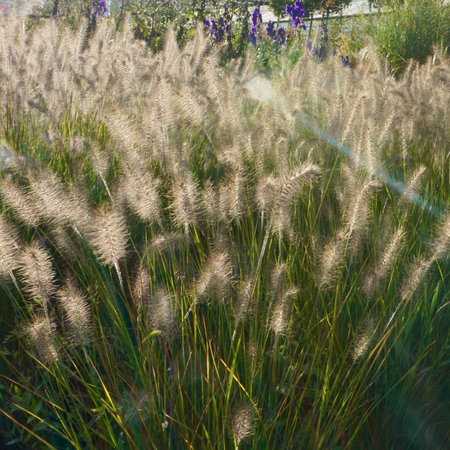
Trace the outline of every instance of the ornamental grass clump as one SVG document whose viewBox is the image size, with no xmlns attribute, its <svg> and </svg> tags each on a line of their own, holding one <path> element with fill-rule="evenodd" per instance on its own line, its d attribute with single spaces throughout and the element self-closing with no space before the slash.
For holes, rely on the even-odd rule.
<svg viewBox="0 0 450 450">
<path fill-rule="evenodd" d="M 395 448 L 401 443 L 412 449 L 449 448 L 448 369 L 450 338 L 448 273 L 449 227 L 446 212 L 450 166 L 450 64 L 439 51 L 422 66 L 411 64 L 402 78 L 386 76 L 386 63 L 369 41 L 350 70 L 337 55 L 317 64 L 307 50 L 292 64 L 287 47 L 268 78 L 258 71 L 253 50 L 224 66 L 220 46 L 212 46 L 202 26 L 182 49 L 178 47 L 174 30 L 165 37 L 165 48 L 156 55 L 134 38 L 125 20 L 117 30 L 109 20 L 99 20 L 89 34 L 87 22 L 72 30 L 51 19 L 25 32 L 21 21 L 0 19 L 0 138 L 16 157 L 0 173 L 0 448 L 132 449 L 166 449 Z"/>
</svg>

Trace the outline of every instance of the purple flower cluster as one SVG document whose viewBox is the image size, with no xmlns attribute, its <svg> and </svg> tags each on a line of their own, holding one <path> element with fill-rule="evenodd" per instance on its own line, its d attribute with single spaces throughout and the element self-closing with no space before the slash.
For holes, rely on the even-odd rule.
<svg viewBox="0 0 450 450">
<path fill-rule="evenodd" d="M 97 18 L 106 15 L 108 11 L 105 2 L 105 0 L 91 0 L 90 4 L 91 8 L 91 14 Z"/>
<path fill-rule="evenodd" d="M 220 18 L 217 25 L 214 19 L 209 19 L 205 20 L 205 27 L 209 28 L 208 33 L 212 38 L 216 42 L 223 42 L 224 38 L 226 32 L 229 37 L 231 32 L 230 28 L 230 24 L 224 19 Z"/>
<path fill-rule="evenodd" d="M 341 53 L 340 57 L 344 66 L 346 66 L 351 67 L 351 63 L 349 59 L 349 56 L 348 55 L 344 56 Z"/>
<path fill-rule="evenodd" d="M 305 11 L 303 7 L 303 4 L 301 0 L 296 0 L 293 6 L 291 5 L 287 5 L 285 9 L 286 14 L 287 14 L 291 17 L 294 29 L 295 28 L 297 28 L 299 24 L 300 25 L 301 25 L 304 30 L 306 30 L 306 26 L 303 21 L 303 19 L 305 15 Z"/>
<path fill-rule="evenodd" d="M 267 26 L 266 29 L 266 36 L 271 39 L 281 44 L 287 44 L 288 39 L 290 35 L 286 35 L 285 29 L 281 27 L 276 30 L 275 29 L 275 23 L 271 21 L 269 21 Z"/>
<path fill-rule="evenodd" d="M 253 12 L 251 17 L 252 23 L 252 27 L 249 34 L 250 36 L 250 40 L 253 45 L 256 46 L 256 35 L 258 34 L 259 41 L 262 42 L 262 37 L 260 33 L 259 35 L 260 26 L 262 23 L 262 16 L 258 7 L 256 7 Z"/>
</svg>

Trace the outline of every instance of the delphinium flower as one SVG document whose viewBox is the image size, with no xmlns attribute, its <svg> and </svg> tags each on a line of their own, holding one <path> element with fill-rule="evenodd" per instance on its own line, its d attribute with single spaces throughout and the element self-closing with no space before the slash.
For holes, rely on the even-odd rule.
<svg viewBox="0 0 450 450">
<path fill-rule="evenodd" d="M 303 19 L 305 15 L 305 10 L 304 10 L 302 1 L 298 0 L 296 0 L 294 4 L 295 5 L 287 5 L 285 9 L 286 15 L 287 13 L 290 17 L 291 16 L 293 27 L 297 28 L 299 24 L 305 30 L 306 30 L 306 26 L 303 21 Z"/>
<path fill-rule="evenodd" d="M 286 35 L 285 29 L 281 27 L 280 27 L 277 32 L 278 36 L 278 42 L 281 44 L 287 44 L 287 41 L 289 37 L 289 35 Z"/>
<path fill-rule="evenodd" d="M 340 57 L 344 66 L 346 66 L 351 67 L 351 63 L 349 59 L 349 57 L 347 54 L 346 56 L 340 55 Z"/>
<path fill-rule="evenodd" d="M 105 2 L 105 0 L 91 0 L 90 4 L 91 8 L 91 14 L 97 18 L 102 17 L 106 15 L 108 11 Z"/>
<path fill-rule="evenodd" d="M 256 45 L 256 37 L 258 33 L 259 42 L 260 40 L 261 42 L 262 38 L 262 37 L 260 33 L 259 34 L 260 26 L 262 23 L 262 15 L 258 7 L 256 7 L 253 12 L 251 17 L 252 23 L 252 27 L 250 33 L 250 38 L 251 42 L 255 47 Z"/>
<path fill-rule="evenodd" d="M 229 38 L 231 34 L 230 25 L 225 19 L 221 18 L 217 22 L 213 19 L 209 19 L 205 20 L 205 27 L 209 28 L 208 33 L 211 37 L 214 42 L 218 43 L 224 41 L 225 32 Z"/>
<path fill-rule="evenodd" d="M 267 26 L 266 29 L 266 36 L 271 39 L 273 39 L 276 43 L 277 39 L 276 32 L 274 27 L 275 25 L 276 24 L 272 21 L 269 21 Z"/>
</svg>

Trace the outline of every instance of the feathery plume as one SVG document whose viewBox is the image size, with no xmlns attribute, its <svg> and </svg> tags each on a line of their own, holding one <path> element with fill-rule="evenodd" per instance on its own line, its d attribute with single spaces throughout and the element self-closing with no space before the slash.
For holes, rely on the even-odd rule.
<svg viewBox="0 0 450 450">
<path fill-rule="evenodd" d="M 12 181 L 13 180 L 5 179 L 1 182 L 0 189 L 3 200 L 8 207 L 12 209 L 15 215 L 29 227 L 37 227 L 40 222 L 39 214 L 31 200 L 29 192 L 25 187 L 15 185 Z"/>
<path fill-rule="evenodd" d="M 154 330 L 160 330 L 162 333 L 165 339 L 169 339 L 174 336 L 176 328 L 175 314 L 171 302 L 170 297 L 164 288 L 160 288 L 150 295 L 148 307 L 148 312 L 150 324 Z"/>
<path fill-rule="evenodd" d="M 290 223 L 290 220 L 278 220 L 274 221 L 273 219 L 277 217 L 283 217 L 286 219 L 290 218 L 290 214 L 288 211 L 295 196 L 299 194 L 301 190 L 306 184 L 314 182 L 320 174 L 321 170 L 318 166 L 311 163 L 304 163 L 292 172 L 281 177 L 278 183 L 277 196 L 272 211 L 272 225 L 275 231 L 284 231 Z"/>
<path fill-rule="evenodd" d="M 252 306 L 251 303 L 251 298 L 253 287 L 253 274 L 240 283 L 241 285 L 239 291 L 239 295 L 234 308 L 235 312 L 236 321 L 236 325 L 244 321 L 246 317 L 251 311 Z M 233 342 L 234 340 L 235 333 L 233 336 Z"/>
<path fill-rule="evenodd" d="M 292 288 L 285 292 L 275 305 L 274 309 L 271 316 L 270 328 L 275 334 L 277 336 L 281 335 L 282 336 L 287 333 L 287 328 L 289 324 L 291 313 L 292 298 L 299 294 L 299 288 Z"/>
<path fill-rule="evenodd" d="M 403 191 L 401 199 L 399 203 L 399 208 L 405 210 L 407 204 L 413 201 L 418 194 L 419 190 L 420 190 L 422 181 L 425 174 L 427 170 L 427 167 L 421 164 L 414 172 L 408 182 L 405 190 Z M 406 211 L 404 214 L 407 215 Z"/>
<path fill-rule="evenodd" d="M 218 189 L 212 184 L 210 180 L 207 180 L 202 194 L 202 205 L 203 215 L 205 219 L 205 223 L 211 226 L 216 224 L 221 221 L 223 214 L 222 208 L 220 206 L 220 194 Z"/>
<path fill-rule="evenodd" d="M 20 270 L 23 280 L 25 290 L 29 296 L 37 300 L 45 309 L 55 291 L 55 280 L 56 276 L 52 266 L 52 260 L 50 254 L 38 242 L 34 241 L 28 247 L 24 249 L 20 256 L 19 262 Z"/>
<path fill-rule="evenodd" d="M 364 322 L 361 330 L 356 337 L 352 344 L 351 349 L 351 355 L 354 362 L 359 360 L 369 351 L 372 344 L 376 335 L 376 328 L 374 319 L 372 317 L 368 317 Z"/>
<path fill-rule="evenodd" d="M 85 346 L 89 345 L 92 339 L 93 328 L 92 319 L 92 315 L 89 303 L 87 297 L 71 283 L 68 283 L 64 289 L 59 290 L 57 294 L 59 299 L 60 304 L 64 312 L 64 320 L 68 329 L 69 335 L 74 345 L 78 345 Z"/>
<path fill-rule="evenodd" d="M 189 225 L 198 225 L 199 207 L 199 197 L 197 184 L 188 176 L 186 178 L 175 180 L 173 187 L 173 200 L 170 208 L 172 209 L 174 220 L 177 226 L 184 229 L 187 235 L 189 234 Z"/>
<path fill-rule="evenodd" d="M 405 235 L 403 228 L 398 228 L 392 236 L 375 268 L 371 270 L 365 280 L 363 288 L 364 292 L 369 296 L 373 295 L 377 287 L 384 282 L 397 256 L 402 248 Z"/>
<path fill-rule="evenodd" d="M 90 153 L 89 154 L 91 160 L 92 166 L 95 172 L 101 179 L 110 198 L 112 198 L 108 185 L 105 178 L 109 167 L 109 155 L 103 150 L 101 150 L 97 144 L 92 144 Z"/>
<path fill-rule="evenodd" d="M 148 301 L 150 294 L 150 275 L 148 271 L 145 267 L 139 267 L 136 271 L 133 282 L 132 293 L 135 305 L 137 308 L 139 314 L 143 309 L 148 303 Z"/>
<path fill-rule="evenodd" d="M 50 320 L 46 317 L 41 317 L 37 316 L 33 322 L 28 324 L 25 328 L 25 332 L 30 340 L 32 345 L 43 362 L 48 364 L 53 362 L 58 361 L 59 357 L 56 344 L 54 337 L 56 326 L 54 319 Z"/>
<path fill-rule="evenodd" d="M 271 271 L 269 281 L 270 279 L 270 288 L 272 299 L 279 300 L 282 296 L 285 278 L 287 266 L 286 262 L 281 264 L 277 264 L 273 267 Z"/>
<path fill-rule="evenodd" d="M 30 177 L 30 186 L 32 190 L 32 196 L 33 202 L 39 212 L 40 217 L 48 223 L 53 225 L 54 224 L 61 226 L 68 224 L 72 225 L 77 233 L 80 234 L 79 230 L 74 225 L 71 219 L 74 215 L 74 208 L 68 195 L 64 192 L 62 183 L 53 172 L 46 170 L 38 173 Z"/>
<path fill-rule="evenodd" d="M 205 264 L 202 274 L 196 282 L 196 302 L 202 302 L 215 299 L 220 301 L 224 301 L 230 289 L 232 281 L 232 268 L 228 253 L 216 253 L 210 255 L 210 256 Z"/>
<path fill-rule="evenodd" d="M 124 217 L 120 213 L 113 209 L 108 209 L 101 207 L 96 212 L 93 226 L 91 242 L 94 248 L 95 253 L 104 264 L 114 266 L 118 275 L 121 286 L 123 290 L 123 282 L 118 262 L 126 256 L 128 236 Z"/>
<path fill-rule="evenodd" d="M 429 260 L 422 257 L 419 257 L 414 260 L 409 269 L 408 275 L 399 292 L 401 303 L 402 303 L 411 298 L 423 281 L 429 270 L 434 259 Z"/>
<path fill-rule="evenodd" d="M 15 285 L 19 289 L 16 279 L 12 271 L 19 267 L 18 258 L 18 253 L 20 250 L 19 243 L 19 238 L 17 230 L 10 224 L 6 221 L 3 215 L 0 215 L 0 278 L 5 279 L 5 277 L 10 276 Z"/>
<path fill-rule="evenodd" d="M 380 187 L 380 183 L 375 180 L 367 180 L 363 182 L 355 193 L 353 199 L 348 202 L 345 218 L 346 224 L 346 231 L 348 242 L 348 248 L 352 257 L 355 257 L 360 248 L 363 235 L 369 227 L 370 219 L 371 215 L 370 200 L 374 190 Z"/>
<path fill-rule="evenodd" d="M 123 184 L 125 196 L 129 205 L 139 216 L 144 222 L 151 223 L 156 222 L 161 224 L 161 209 L 158 190 L 160 184 L 159 180 L 154 179 L 149 172 L 137 167 L 130 168 L 125 168 L 125 176 L 123 180 Z"/>
<path fill-rule="evenodd" d="M 230 416 L 228 420 L 230 432 L 232 437 L 236 444 L 236 448 L 245 440 L 250 437 L 254 434 L 255 422 L 255 417 L 254 412 L 249 406 L 242 402 L 235 407 L 232 411 Z"/>
<path fill-rule="evenodd" d="M 336 235 L 323 249 L 320 253 L 319 259 L 319 265 L 317 275 L 319 290 L 327 290 L 332 289 L 335 287 L 338 277 L 339 271 L 344 263 L 345 239 L 345 232 L 341 229 Z"/>
</svg>

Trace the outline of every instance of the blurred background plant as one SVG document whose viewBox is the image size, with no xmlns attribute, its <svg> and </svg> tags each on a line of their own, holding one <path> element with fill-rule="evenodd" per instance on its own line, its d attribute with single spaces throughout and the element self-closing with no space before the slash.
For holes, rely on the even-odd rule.
<svg viewBox="0 0 450 450">
<path fill-rule="evenodd" d="M 411 58 L 422 64 L 433 54 L 435 48 L 447 53 L 450 43 L 450 4 L 444 0 L 398 0 L 386 2 L 378 2 L 382 12 L 375 19 L 371 28 L 368 33 L 373 39 L 379 50 L 380 54 L 388 60 L 390 69 L 397 74 L 403 72 Z"/>
</svg>

